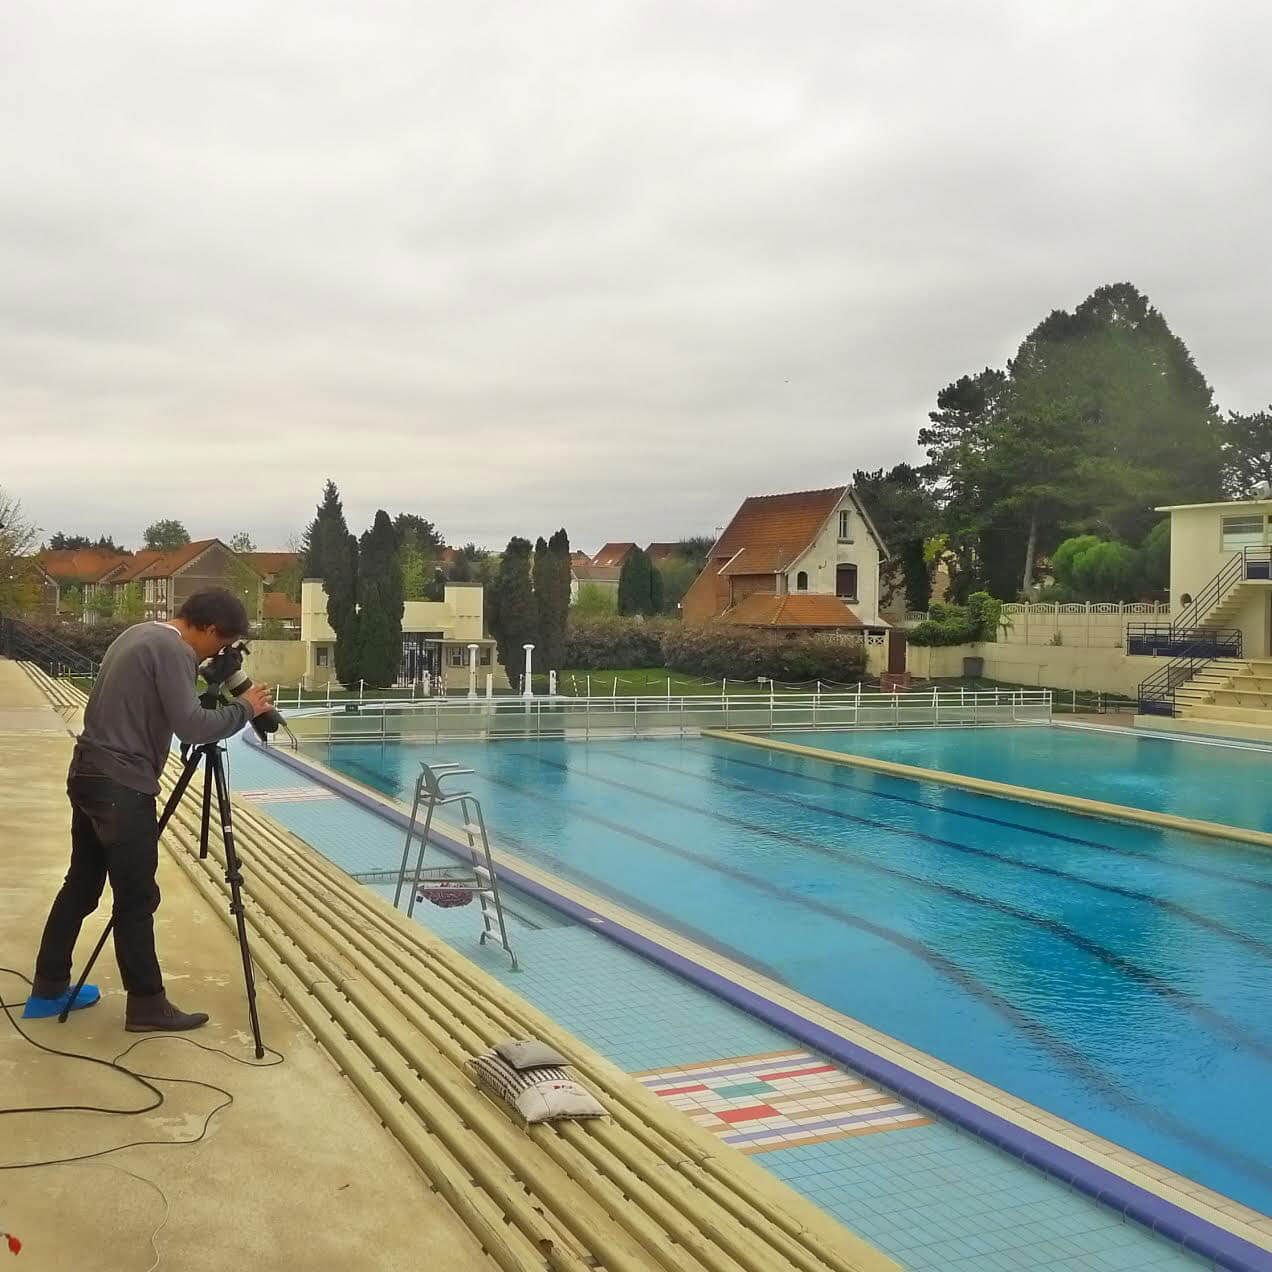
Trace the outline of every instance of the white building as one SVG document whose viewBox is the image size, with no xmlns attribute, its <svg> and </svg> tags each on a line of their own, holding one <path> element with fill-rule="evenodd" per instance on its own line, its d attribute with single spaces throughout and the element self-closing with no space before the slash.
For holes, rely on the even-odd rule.
<svg viewBox="0 0 1272 1272">
<path fill-rule="evenodd" d="M 481 583 L 446 582 L 443 601 L 406 601 L 402 627 L 402 658 L 399 683 L 421 682 L 426 671 L 433 682 L 442 673 L 448 690 L 467 689 L 469 674 L 470 645 L 477 645 L 478 689 L 484 691 L 486 673 L 493 674 L 495 688 L 507 688 L 508 681 L 495 656 L 495 642 L 486 634 L 484 620 L 484 593 Z M 327 595 L 322 579 L 306 579 L 302 585 L 300 625 L 305 654 L 305 675 L 308 686 L 324 685 L 335 678 L 335 634 L 327 620 Z"/>
</svg>

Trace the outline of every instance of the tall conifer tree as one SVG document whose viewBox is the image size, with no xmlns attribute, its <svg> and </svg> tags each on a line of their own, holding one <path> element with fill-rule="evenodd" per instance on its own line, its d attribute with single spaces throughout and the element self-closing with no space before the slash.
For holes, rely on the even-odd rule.
<svg viewBox="0 0 1272 1272">
<path fill-rule="evenodd" d="M 387 513 L 381 509 L 376 514 L 372 527 L 362 535 L 359 550 L 357 584 L 358 602 L 359 674 L 367 684 L 379 688 L 391 686 L 396 682 L 401 665 L 402 621 L 404 610 L 403 578 L 398 536 Z"/>
</svg>

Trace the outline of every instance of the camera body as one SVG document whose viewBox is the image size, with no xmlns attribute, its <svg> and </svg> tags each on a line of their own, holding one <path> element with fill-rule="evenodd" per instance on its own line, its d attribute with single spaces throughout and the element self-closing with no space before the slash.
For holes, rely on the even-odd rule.
<svg viewBox="0 0 1272 1272">
<path fill-rule="evenodd" d="M 199 671 L 208 686 L 208 692 L 218 698 L 225 692 L 231 697 L 237 697 L 244 693 L 253 683 L 242 669 L 244 655 L 251 652 L 246 642 L 241 640 L 227 646 L 199 667 Z M 283 723 L 283 717 L 274 707 L 251 720 L 253 728 L 262 739 L 276 732 Z"/>
</svg>

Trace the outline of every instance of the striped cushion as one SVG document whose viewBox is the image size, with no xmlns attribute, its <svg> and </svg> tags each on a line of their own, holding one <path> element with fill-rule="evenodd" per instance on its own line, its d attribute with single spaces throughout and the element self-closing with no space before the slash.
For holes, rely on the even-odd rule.
<svg viewBox="0 0 1272 1272">
<path fill-rule="evenodd" d="M 605 1110 L 586 1089 L 576 1082 L 560 1066 L 542 1066 L 519 1070 L 492 1051 L 468 1061 L 478 1085 L 488 1093 L 509 1105 L 529 1124 L 559 1119 L 605 1116 Z"/>
</svg>

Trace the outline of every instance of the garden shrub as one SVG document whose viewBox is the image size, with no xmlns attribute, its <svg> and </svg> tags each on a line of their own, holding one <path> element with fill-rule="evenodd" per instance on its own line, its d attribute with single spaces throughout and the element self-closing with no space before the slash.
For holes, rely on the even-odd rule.
<svg viewBox="0 0 1272 1272">
<path fill-rule="evenodd" d="M 23 621 L 42 635 L 65 646 L 99 664 L 105 651 L 118 635 L 132 624 L 116 622 L 103 622 L 87 625 L 80 622 L 33 617 L 24 617 Z"/>
<path fill-rule="evenodd" d="M 701 625 L 671 625 L 665 629 L 662 644 L 666 665 L 675 672 L 712 679 L 753 680 L 763 675 L 786 683 L 819 680 L 853 684 L 865 678 L 866 650 L 859 638 L 834 632 L 792 637 L 723 623 L 710 623 Z"/>
<path fill-rule="evenodd" d="M 593 670 L 663 666 L 662 634 L 668 624 L 658 620 L 635 617 L 605 616 L 588 616 L 572 613 L 566 629 L 564 666 L 572 669 Z"/>
<path fill-rule="evenodd" d="M 983 591 L 970 594 L 966 605 L 941 602 L 932 602 L 928 618 L 909 631 L 908 638 L 910 644 L 925 646 L 948 646 L 996 640 L 1002 603 Z"/>
</svg>

